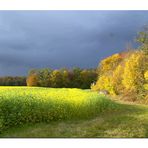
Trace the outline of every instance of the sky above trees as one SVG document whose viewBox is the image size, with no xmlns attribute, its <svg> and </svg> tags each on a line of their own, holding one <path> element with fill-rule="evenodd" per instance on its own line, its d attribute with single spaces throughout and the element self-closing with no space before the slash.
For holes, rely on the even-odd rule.
<svg viewBox="0 0 148 148">
<path fill-rule="evenodd" d="M 17 75 L 26 75 L 29 69 L 36 68 L 42 68 L 49 67 L 54 69 L 64 67 L 70 68 L 74 67 L 89 68 L 93 68 L 97 66 L 99 61 L 107 56 L 117 52 L 123 51 L 126 47 L 129 42 L 131 43 L 134 48 L 138 45 L 133 41 L 136 36 L 137 32 L 141 30 L 145 24 L 148 24 L 148 11 L 96 11 L 91 11 L 0 11 L 0 76 Z"/>
</svg>

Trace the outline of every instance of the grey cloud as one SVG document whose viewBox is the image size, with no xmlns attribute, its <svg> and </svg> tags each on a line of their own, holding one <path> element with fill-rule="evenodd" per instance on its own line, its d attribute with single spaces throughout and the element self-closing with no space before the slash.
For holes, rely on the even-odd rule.
<svg viewBox="0 0 148 148">
<path fill-rule="evenodd" d="M 148 24 L 148 11 L 0 11 L 0 75 L 26 75 L 29 69 L 33 68 L 52 67 L 50 68 L 71 67 L 78 66 L 84 68 L 96 67 L 101 59 L 111 54 L 122 51 L 125 47 L 128 42 L 132 42 L 134 47 L 137 45 L 132 41 L 138 31 L 142 28 L 144 24 Z"/>
</svg>

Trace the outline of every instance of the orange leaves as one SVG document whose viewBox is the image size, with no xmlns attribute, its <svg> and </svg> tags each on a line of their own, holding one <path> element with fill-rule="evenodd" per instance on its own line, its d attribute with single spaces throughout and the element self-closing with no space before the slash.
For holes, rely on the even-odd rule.
<svg viewBox="0 0 148 148">
<path fill-rule="evenodd" d="M 36 74 L 31 74 L 27 79 L 27 86 L 37 86 L 38 85 L 38 81 L 37 76 Z"/>
</svg>

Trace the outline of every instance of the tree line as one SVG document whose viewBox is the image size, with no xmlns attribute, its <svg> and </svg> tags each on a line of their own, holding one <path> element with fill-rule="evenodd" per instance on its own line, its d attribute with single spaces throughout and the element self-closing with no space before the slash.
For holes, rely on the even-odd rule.
<svg viewBox="0 0 148 148">
<path fill-rule="evenodd" d="M 16 77 L 10 76 L 6 76 L 4 77 L 0 77 L 0 86 L 26 86 L 26 77 L 20 76 L 14 76 Z"/>
<path fill-rule="evenodd" d="M 49 68 L 45 68 L 43 69 L 34 69 L 30 70 L 30 71 L 27 77 L 27 86 L 34 86 L 45 87 L 62 88 L 76 88 L 89 89 L 91 84 L 97 80 L 97 73 L 96 69 L 82 69 L 78 68 L 68 69 L 65 68 L 53 70 Z"/>
<path fill-rule="evenodd" d="M 46 68 L 42 69 L 34 69 L 30 70 L 28 75 L 27 77 L 21 76 L 8 76 L 0 77 L 0 86 L 32 86 L 45 87 L 62 88 L 62 87 L 69 88 L 81 88 L 86 89 L 90 88 L 91 83 L 94 83 L 97 79 L 97 74 L 96 69 L 83 69 L 77 68 L 69 69 L 63 68 L 55 70 L 49 68 Z"/>
</svg>

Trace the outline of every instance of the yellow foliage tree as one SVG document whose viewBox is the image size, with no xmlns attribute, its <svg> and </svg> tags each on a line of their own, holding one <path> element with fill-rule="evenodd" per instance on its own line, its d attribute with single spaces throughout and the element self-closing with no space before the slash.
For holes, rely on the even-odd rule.
<svg viewBox="0 0 148 148">
<path fill-rule="evenodd" d="M 148 82 L 148 70 L 147 70 L 144 75 L 145 81 Z"/>
<path fill-rule="evenodd" d="M 113 55 L 108 57 L 104 59 L 100 62 L 99 68 L 100 70 L 99 69 L 100 74 L 108 73 L 113 71 L 116 67 L 122 60 L 122 56 L 121 58 L 120 54 L 115 54 Z"/>
<path fill-rule="evenodd" d="M 95 85 L 93 85 L 92 84 L 91 89 L 96 91 L 97 89 L 97 91 L 106 90 L 112 95 L 115 95 L 115 91 L 112 80 L 112 77 L 106 75 L 102 75 L 102 77 L 101 75 Z"/>
<path fill-rule="evenodd" d="M 101 60 L 100 69 L 100 74 L 97 81 L 95 85 L 94 84 L 91 86 L 92 90 L 98 90 L 96 91 L 105 90 L 109 91 L 110 94 L 123 94 L 127 95 L 129 94 L 134 97 L 133 100 L 136 99 L 135 96 L 138 98 L 145 96 L 147 94 L 145 90 L 146 90 L 145 87 L 147 82 L 148 76 L 148 66 L 148 56 L 144 51 L 138 50 L 137 51 L 133 51 L 129 53 L 120 54 L 116 54 L 107 58 L 102 61 Z"/>
<path fill-rule="evenodd" d="M 58 88 L 59 86 L 59 88 L 63 86 L 62 81 L 63 83 L 62 79 L 62 75 L 60 71 L 61 70 L 55 70 L 51 73 L 50 78 L 50 80 L 52 85 L 50 86 L 53 87 Z"/>
<path fill-rule="evenodd" d="M 98 69 L 99 73 L 99 77 L 96 83 L 96 84 L 91 86 L 92 90 L 105 90 L 109 91 L 110 94 L 115 95 L 117 92 L 117 87 L 118 83 L 117 85 L 120 75 L 120 69 L 122 68 L 117 66 L 121 63 L 121 62 L 123 59 L 120 54 L 115 54 L 111 56 L 106 58 L 101 61 Z M 115 74 L 114 72 L 115 69 Z"/>
<path fill-rule="evenodd" d="M 123 79 L 122 83 L 124 86 L 126 90 L 134 92 L 139 93 L 144 90 L 144 73 L 146 69 L 146 65 L 145 60 L 146 60 L 146 56 L 143 52 L 139 51 L 136 51 L 136 52 L 132 54 L 130 58 L 126 61 L 123 75 Z"/>
<path fill-rule="evenodd" d="M 64 70 L 62 76 L 63 74 L 62 78 L 63 82 L 63 86 L 65 87 L 69 87 L 70 80 L 69 79 L 69 74 L 68 70 Z"/>
<path fill-rule="evenodd" d="M 147 91 L 148 89 L 148 70 L 147 70 L 144 75 L 145 81 L 144 87 Z"/>
<path fill-rule="evenodd" d="M 124 69 L 124 65 L 123 67 L 121 64 L 117 66 L 113 73 L 112 80 L 112 84 L 114 88 L 116 94 L 122 93 L 123 87 L 122 83 L 123 77 L 122 77 Z"/>
</svg>

